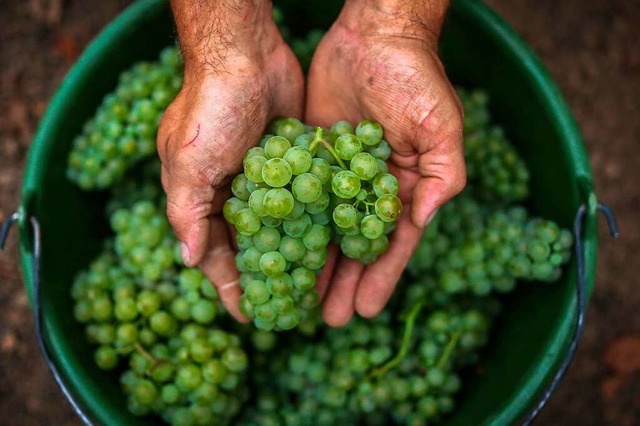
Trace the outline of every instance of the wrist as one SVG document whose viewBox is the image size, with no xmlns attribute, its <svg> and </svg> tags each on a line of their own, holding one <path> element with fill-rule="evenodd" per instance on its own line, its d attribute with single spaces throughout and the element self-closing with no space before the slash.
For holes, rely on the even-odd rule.
<svg viewBox="0 0 640 426">
<path fill-rule="evenodd" d="M 397 36 L 423 39 L 436 46 L 450 0 L 346 0 L 344 7 L 339 18 L 339 22 L 355 32 L 365 35 Z"/>
<path fill-rule="evenodd" d="M 185 79 L 200 79 L 208 75 L 215 75 L 226 72 L 247 61 L 260 62 L 262 58 L 266 57 L 284 42 L 273 19 L 271 0 L 217 0 L 212 2 L 197 0 L 171 0 L 181 49 L 185 66 Z"/>
</svg>

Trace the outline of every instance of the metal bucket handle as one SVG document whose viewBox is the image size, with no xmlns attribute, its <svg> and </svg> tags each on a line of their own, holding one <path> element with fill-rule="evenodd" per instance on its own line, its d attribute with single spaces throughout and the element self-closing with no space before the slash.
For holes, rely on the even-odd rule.
<svg viewBox="0 0 640 426">
<path fill-rule="evenodd" d="M 584 249 L 582 239 L 582 229 L 585 216 L 588 211 L 588 205 L 584 204 L 579 207 L 574 220 L 575 252 L 577 267 L 576 302 L 576 321 L 574 333 L 567 354 L 558 368 L 553 378 L 535 405 L 524 418 L 522 422 L 522 426 L 529 426 L 544 407 L 560 383 L 573 359 L 580 339 L 584 330 L 586 307 L 586 287 L 584 257 Z M 88 415 L 73 395 L 54 362 L 46 342 L 46 326 L 43 313 L 43 303 L 41 296 L 40 264 L 41 256 L 41 240 L 40 227 L 36 218 L 32 216 L 29 219 L 33 232 L 33 266 L 34 316 L 36 338 L 42 355 L 57 384 L 77 414 L 86 425 L 94 425 Z M 614 213 L 604 204 L 598 201 L 596 208 L 605 216 L 611 236 L 615 238 L 620 237 Z M 0 250 L 3 249 L 10 229 L 13 223 L 21 219 L 20 213 L 14 213 L 5 222 L 0 229 Z"/>
</svg>

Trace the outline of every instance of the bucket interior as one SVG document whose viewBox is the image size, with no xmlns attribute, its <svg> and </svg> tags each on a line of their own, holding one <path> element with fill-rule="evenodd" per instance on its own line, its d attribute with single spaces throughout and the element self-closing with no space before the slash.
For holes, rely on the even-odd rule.
<svg viewBox="0 0 640 426">
<path fill-rule="evenodd" d="M 30 153 L 23 193 L 23 207 L 40 220 L 42 232 L 42 281 L 49 340 L 55 358 L 81 404 L 98 423 L 115 425 L 152 423 L 129 414 L 115 374 L 99 370 L 93 362 L 93 348 L 85 341 L 83 329 L 73 317 L 70 287 L 76 272 L 87 265 L 99 251 L 108 229 L 103 213 L 107 194 L 82 192 L 65 178 L 66 159 L 75 135 L 79 133 L 85 120 L 92 116 L 103 97 L 114 88 L 119 74 L 137 61 L 156 58 L 161 49 L 176 39 L 168 2 L 153 0 L 134 3 L 90 45 L 66 78 L 45 114 Z M 523 155 L 531 171 L 531 195 L 528 205 L 534 213 L 556 221 L 565 228 L 570 228 L 577 209 L 591 189 L 591 174 L 581 141 L 570 114 L 536 60 L 503 23 L 480 3 L 471 1 L 453 1 L 442 38 L 441 52 L 447 72 L 454 84 L 488 89 L 493 120 L 504 127 L 507 135 Z M 454 413 L 442 425 L 495 424 L 513 423 L 530 407 L 566 348 L 572 329 L 576 269 L 572 260 L 560 281 L 550 285 L 521 283 L 516 291 L 505 300 L 503 312 L 496 324 L 478 370 L 465 381 Z M 301 27 L 292 26 L 294 31 L 328 25 L 336 16 L 340 2 L 299 2 L 289 0 L 277 2 Z M 593 282 L 595 263 L 595 223 L 588 222 L 586 232 L 586 262 L 589 291 Z M 28 259 L 30 249 L 24 240 L 21 248 L 24 259 Z M 32 292 L 30 274 L 25 272 L 28 292 Z"/>
</svg>

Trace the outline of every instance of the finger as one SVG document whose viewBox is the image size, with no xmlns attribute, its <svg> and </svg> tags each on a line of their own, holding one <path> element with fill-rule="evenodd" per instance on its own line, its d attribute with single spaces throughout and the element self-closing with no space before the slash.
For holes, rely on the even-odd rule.
<svg viewBox="0 0 640 426">
<path fill-rule="evenodd" d="M 462 118 L 455 102 L 449 102 L 441 109 L 445 110 L 423 121 L 418 136 L 419 157 L 418 162 L 418 171 L 421 177 L 414 188 L 411 217 L 416 227 L 424 228 L 433 217 L 438 208 L 462 191 L 466 183 L 466 173 L 462 137 Z M 442 118 L 448 116 L 448 121 Z"/>
<path fill-rule="evenodd" d="M 239 274 L 235 265 L 235 253 L 231 247 L 226 225 L 221 216 L 214 216 L 211 220 L 209 244 L 205 253 L 199 265 L 201 269 L 217 289 L 220 299 L 230 314 L 240 322 L 249 322 L 249 319 L 242 315 L 239 309 L 239 299 L 242 293 L 239 278 Z"/>
<path fill-rule="evenodd" d="M 320 301 L 322 302 L 326 294 L 329 287 L 329 284 L 333 275 L 338 258 L 339 254 L 339 247 L 335 244 L 330 244 L 328 247 L 328 255 L 327 260 L 325 264 L 317 278 L 316 286 L 319 296 Z"/>
<path fill-rule="evenodd" d="M 380 313 L 388 301 L 395 287 L 411 257 L 422 235 L 422 230 L 418 228 L 412 223 L 409 212 L 405 211 L 398 221 L 396 229 L 391 236 L 388 250 L 374 263 L 366 268 L 360 280 L 355 297 L 355 311 L 360 315 L 367 318 L 373 317 Z"/>
<path fill-rule="evenodd" d="M 167 216 L 179 241 L 180 241 L 183 260 L 187 266 L 198 265 L 207 249 L 207 243 L 209 236 L 209 217 L 213 212 L 212 203 L 216 194 L 212 182 L 219 182 L 221 171 L 199 157 L 195 156 L 195 151 L 191 152 L 183 151 L 177 155 L 171 163 L 163 163 L 163 180 L 167 197 Z"/>
<path fill-rule="evenodd" d="M 336 327 L 340 327 L 346 325 L 350 320 L 354 313 L 354 299 L 356 292 L 356 287 L 364 268 L 363 264 L 355 260 L 342 256 L 337 263 L 331 285 L 327 293 L 326 298 L 323 304 L 323 316 L 324 320 L 329 326 Z"/>
</svg>

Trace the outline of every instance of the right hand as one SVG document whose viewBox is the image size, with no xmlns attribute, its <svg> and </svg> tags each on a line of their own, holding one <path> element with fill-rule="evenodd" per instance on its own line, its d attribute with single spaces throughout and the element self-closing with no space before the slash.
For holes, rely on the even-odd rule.
<svg viewBox="0 0 640 426">
<path fill-rule="evenodd" d="M 193 49 L 197 54 L 185 54 L 185 75 L 182 89 L 163 115 L 159 125 L 157 146 L 162 165 L 162 184 L 167 196 L 167 216 L 181 244 L 183 260 L 187 266 L 198 266 L 217 288 L 221 300 L 231 314 L 240 321 L 249 321 L 239 312 L 238 302 L 241 292 L 230 232 L 221 214 L 223 202 L 228 198 L 230 178 L 241 170 L 243 154 L 251 147 L 257 144 L 269 121 L 278 116 L 301 117 L 304 87 L 302 71 L 294 55 L 282 39 L 273 21 L 236 39 L 241 40 L 241 49 L 230 46 L 213 46 L 214 53 L 211 58 L 201 53 L 208 47 L 206 43 Z M 181 37 L 183 52 L 191 47 Z"/>
</svg>

